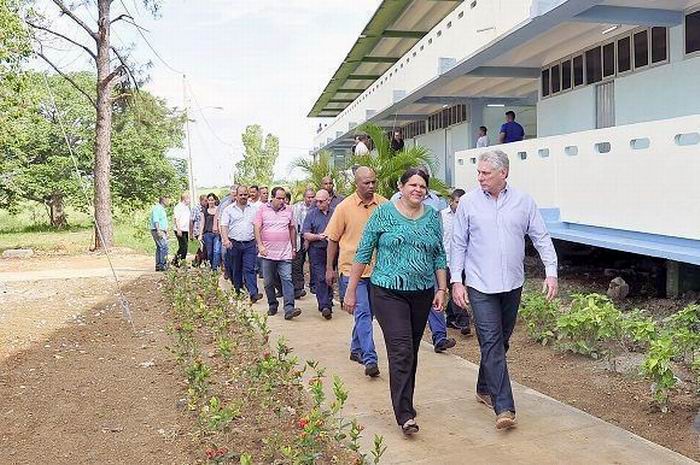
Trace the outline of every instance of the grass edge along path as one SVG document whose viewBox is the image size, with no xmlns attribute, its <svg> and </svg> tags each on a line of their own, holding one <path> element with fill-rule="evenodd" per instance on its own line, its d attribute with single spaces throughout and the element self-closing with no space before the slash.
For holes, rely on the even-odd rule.
<svg viewBox="0 0 700 465">
<path fill-rule="evenodd" d="M 202 463 L 251 465 L 260 463 L 300 465 L 313 464 L 378 464 L 386 449 L 382 436 L 375 435 L 372 450 L 365 452 L 360 450 L 359 440 L 363 429 L 356 421 L 344 419 L 341 412 L 348 395 L 341 380 L 337 376 L 332 379 L 332 398 L 328 399 L 324 387 L 324 370 L 315 361 L 307 361 L 302 367 L 284 340 L 279 340 L 274 350 L 270 349 L 267 316 L 254 311 L 248 300 L 219 287 L 218 274 L 184 268 L 169 273 L 165 292 L 171 303 L 173 347 L 170 348 L 187 379 L 186 408 L 196 419 L 197 428 L 192 433 L 195 442 L 202 450 Z M 305 386 L 304 375 L 307 371 L 311 375 Z"/>
</svg>

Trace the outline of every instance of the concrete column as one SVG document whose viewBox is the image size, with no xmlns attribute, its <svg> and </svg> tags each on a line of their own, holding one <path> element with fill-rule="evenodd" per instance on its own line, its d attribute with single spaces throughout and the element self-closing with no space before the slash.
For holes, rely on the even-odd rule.
<svg viewBox="0 0 700 465">
<path fill-rule="evenodd" d="M 477 139 L 476 135 L 478 128 L 484 124 L 483 120 L 485 105 L 484 101 L 479 100 L 475 100 L 470 103 L 470 109 L 469 113 L 470 121 L 470 139 L 469 148 L 475 148 Z M 489 134 L 489 138 L 493 143 L 493 134 Z"/>
<path fill-rule="evenodd" d="M 678 262 L 667 260 L 666 265 L 667 272 L 666 277 L 666 298 L 677 298 L 680 293 L 680 265 Z"/>
</svg>

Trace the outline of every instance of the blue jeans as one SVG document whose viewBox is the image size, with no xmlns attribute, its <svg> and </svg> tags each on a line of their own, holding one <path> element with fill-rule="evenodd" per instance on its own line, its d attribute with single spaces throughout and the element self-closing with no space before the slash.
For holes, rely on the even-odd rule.
<svg viewBox="0 0 700 465">
<path fill-rule="evenodd" d="M 486 294 L 468 286 L 467 291 L 473 313 L 473 318 L 480 347 L 481 357 L 477 385 L 477 392 L 490 395 L 496 415 L 506 411 L 515 412 L 513 395 L 507 367 L 506 356 L 509 346 L 509 340 L 515 326 L 522 288 L 518 288 L 508 292 L 493 294 Z"/>
<path fill-rule="evenodd" d="M 352 335 L 350 351 L 361 355 L 363 364 L 365 365 L 377 363 L 377 356 L 373 339 L 373 314 L 370 299 L 369 292 L 371 284 L 369 278 L 361 278 L 357 286 L 356 301 L 356 306 L 354 312 L 354 319 L 355 323 L 352 331 Z M 339 281 L 339 292 L 344 297 L 349 280 L 348 277 L 341 275 Z"/>
<path fill-rule="evenodd" d="M 445 312 L 438 312 L 431 307 L 428 317 L 428 325 L 431 331 L 432 338 L 432 342 L 434 346 L 444 341 L 447 337 L 447 328 L 446 321 Z"/>
<path fill-rule="evenodd" d="M 257 254 L 257 247 L 254 240 L 244 242 L 231 240 L 231 245 L 226 252 L 226 259 L 228 263 L 229 274 L 235 290 L 239 293 L 244 284 L 251 297 L 258 294 L 257 279 L 255 272 L 255 266 Z"/>
<path fill-rule="evenodd" d="M 310 285 L 310 289 L 316 289 L 316 297 L 318 305 L 319 312 L 325 308 L 332 309 L 332 303 L 333 289 L 325 283 L 325 273 L 327 258 L 325 247 L 310 247 L 308 251 L 310 266 L 310 276 L 311 280 Z"/>
<path fill-rule="evenodd" d="M 203 234 L 203 240 L 206 249 L 208 260 L 213 271 L 217 271 L 220 265 L 221 259 L 221 239 L 219 234 L 211 232 L 208 232 Z"/>
<path fill-rule="evenodd" d="M 168 244 L 167 235 L 162 236 L 161 238 L 157 231 L 158 230 L 151 230 L 151 233 L 154 240 L 156 246 L 155 257 L 155 267 L 156 271 L 162 271 L 167 269 Z"/>
<path fill-rule="evenodd" d="M 292 264 L 291 260 L 272 260 L 262 257 L 261 262 L 264 281 L 264 288 L 268 303 L 268 307 L 271 312 L 276 313 L 278 309 L 279 303 L 276 297 L 275 284 L 275 276 L 279 276 L 282 284 L 283 302 L 285 315 L 291 314 L 294 310 L 294 286 L 292 280 Z"/>
</svg>

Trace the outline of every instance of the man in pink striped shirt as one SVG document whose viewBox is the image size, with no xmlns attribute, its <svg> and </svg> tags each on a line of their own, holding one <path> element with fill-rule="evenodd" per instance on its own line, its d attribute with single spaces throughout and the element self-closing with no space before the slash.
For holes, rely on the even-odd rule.
<svg viewBox="0 0 700 465">
<path fill-rule="evenodd" d="M 271 192 L 272 198 L 269 203 L 264 204 L 259 207 L 254 221 L 254 230 L 259 256 L 261 257 L 265 291 L 268 303 L 268 315 L 275 315 L 278 310 L 279 303 L 276 296 L 275 285 L 275 276 L 279 276 L 282 286 L 285 319 L 289 320 L 301 314 L 301 309 L 294 307 L 294 286 L 292 280 L 292 261 L 295 255 L 296 233 L 296 228 L 291 207 L 285 205 L 286 191 L 281 187 L 274 187 Z"/>
</svg>

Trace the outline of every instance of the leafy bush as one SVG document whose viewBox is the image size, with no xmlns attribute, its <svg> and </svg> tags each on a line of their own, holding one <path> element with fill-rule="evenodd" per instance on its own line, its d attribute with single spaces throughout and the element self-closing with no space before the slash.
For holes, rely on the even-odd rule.
<svg viewBox="0 0 700 465">
<path fill-rule="evenodd" d="M 622 315 L 609 298 L 599 294 L 590 294 L 586 295 L 576 294 L 574 298 L 569 312 L 561 315 L 557 320 L 556 329 L 560 343 L 566 348 L 572 351 L 597 358 L 601 356 L 610 356 L 612 352 L 612 346 L 621 339 L 622 331 Z"/>
<path fill-rule="evenodd" d="M 544 294 L 536 292 L 537 293 L 526 293 L 523 297 L 523 301 L 519 313 L 526 325 L 529 337 L 543 345 L 545 345 L 551 341 L 556 339 L 555 332 L 558 318 L 561 314 L 560 309 L 560 302 L 557 300 L 549 301 Z"/>
</svg>

